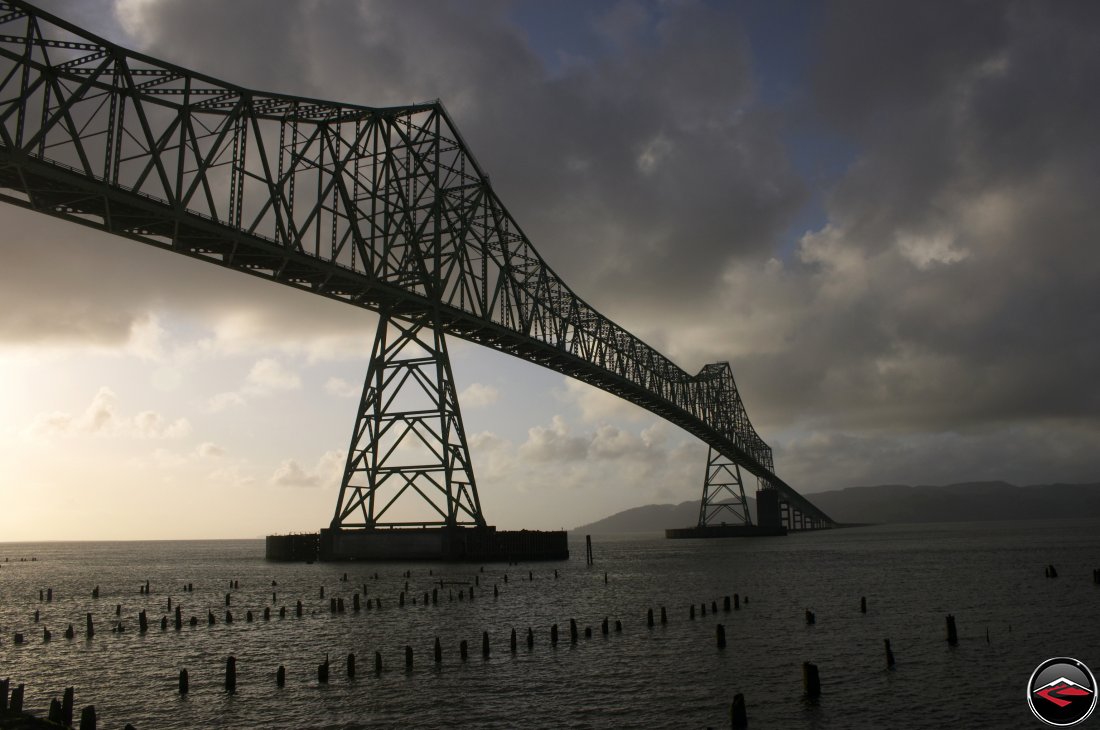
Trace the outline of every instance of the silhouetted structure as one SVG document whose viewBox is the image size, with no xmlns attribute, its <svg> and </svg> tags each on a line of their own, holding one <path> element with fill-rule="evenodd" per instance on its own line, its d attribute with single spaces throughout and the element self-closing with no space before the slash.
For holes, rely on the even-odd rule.
<svg viewBox="0 0 1100 730">
<path fill-rule="evenodd" d="M 506 352 L 589 383 L 648 409 L 696 435 L 711 447 L 699 525 L 709 525 L 721 512 L 750 525 L 740 474 L 744 469 L 777 494 L 791 529 L 832 524 L 828 517 L 774 473 L 771 450 L 750 423 L 728 363 L 708 364 L 694 377 L 577 297 L 542 259 L 498 197 L 440 102 L 385 108 L 371 108 L 246 90 L 119 47 L 20 1 L 0 21 L 0 200 L 378 312 L 380 320 L 335 512 L 319 553 L 344 557 L 343 546 L 405 541 L 399 530 L 485 527 L 449 363 L 445 337 L 456 336 Z"/>
</svg>

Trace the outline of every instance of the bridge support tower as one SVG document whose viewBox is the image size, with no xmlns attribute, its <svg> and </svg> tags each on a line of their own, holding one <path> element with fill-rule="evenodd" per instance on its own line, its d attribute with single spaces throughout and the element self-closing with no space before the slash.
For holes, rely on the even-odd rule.
<svg viewBox="0 0 1100 730">
<path fill-rule="evenodd" d="M 483 516 L 444 334 L 436 313 L 430 310 L 396 313 L 391 308 L 383 308 L 380 317 L 333 519 L 329 527 L 320 531 L 319 557 L 323 560 L 500 560 L 567 559 L 567 532 L 501 531 L 487 524 Z"/>
<path fill-rule="evenodd" d="M 745 494 L 742 477 L 739 466 L 710 446 L 708 453 L 708 459 L 703 488 L 698 526 L 736 524 L 749 526 L 753 525 Z"/>
</svg>

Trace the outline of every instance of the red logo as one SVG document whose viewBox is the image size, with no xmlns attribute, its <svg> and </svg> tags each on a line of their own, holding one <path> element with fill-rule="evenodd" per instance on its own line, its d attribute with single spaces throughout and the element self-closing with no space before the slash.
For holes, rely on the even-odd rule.
<svg viewBox="0 0 1100 730">
<path fill-rule="evenodd" d="M 1045 686 L 1035 690 L 1035 694 L 1061 707 L 1065 707 L 1071 704 L 1075 699 L 1088 696 L 1092 694 L 1089 690 L 1061 676 Z"/>
</svg>

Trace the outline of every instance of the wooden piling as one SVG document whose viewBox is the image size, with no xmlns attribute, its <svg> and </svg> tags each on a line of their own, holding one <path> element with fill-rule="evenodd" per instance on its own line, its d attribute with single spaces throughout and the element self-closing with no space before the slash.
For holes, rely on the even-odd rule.
<svg viewBox="0 0 1100 730">
<path fill-rule="evenodd" d="M 586 535 L 586 564 L 590 566 L 594 564 L 592 545 L 591 535 Z"/>
<path fill-rule="evenodd" d="M 62 724 L 66 727 L 72 727 L 74 704 L 74 687 L 69 687 L 64 689 L 62 704 Z"/>
<path fill-rule="evenodd" d="M 264 621 L 269 621 L 270 619 L 270 607 L 265 607 L 264 609 L 263 618 L 264 616 Z"/>
<path fill-rule="evenodd" d="M 511 629 L 510 640 L 510 651 L 514 654 L 517 650 L 517 633 L 514 627 Z"/>
<path fill-rule="evenodd" d="M 246 623 L 251 623 L 254 619 L 253 614 L 251 610 L 247 610 L 249 611 L 246 611 Z"/>
<path fill-rule="evenodd" d="M 285 619 L 286 615 L 286 606 L 282 606 L 280 607 L 280 611 L 279 613 L 280 619 Z"/>
<path fill-rule="evenodd" d="M 46 601 L 48 602 L 52 602 L 53 598 L 53 593 L 52 588 L 47 588 L 46 595 Z"/>
<path fill-rule="evenodd" d="M 558 627 L 556 623 L 551 626 L 551 645 L 556 646 L 558 639 Z"/>
<path fill-rule="evenodd" d="M 232 624 L 233 622 L 233 616 L 231 612 L 232 611 L 227 610 L 225 613 L 225 623 L 228 624 Z"/>
<path fill-rule="evenodd" d="M 234 693 L 236 689 L 236 660 L 234 656 L 230 655 L 226 660 L 225 677 L 225 690 L 230 693 Z"/>
<path fill-rule="evenodd" d="M 720 624 L 716 624 L 716 644 L 717 648 L 721 649 L 726 647 L 726 639 L 725 634 L 724 625 Z"/>
<path fill-rule="evenodd" d="M 493 590 L 494 588 L 494 598 L 496 598 L 499 596 L 499 592 L 498 585 L 494 583 Z"/>
<path fill-rule="evenodd" d="M 570 637 L 571 643 L 576 643 L 578 639 L 578 632 L 577 625 L 575 619 L 571 618 L 570 621 Z"/>
<path fill-rule="evenodd" d="M 895 666 L 895 658 L 891 648 L 891 643 L 889 639 L 884 639 L 885 653 L 887 668 L 892 670 Z"/>
<path fill-rule="evenodd" d="M 740 595 L 736 593 L 735 593 L 733 597 L 734 599 L 734 610 L 739 610 L 740 608 Z"/>
<path fill-rule="evenodd" d="M 92 594 L 93 599 L 98 599 L 99 597 L 100 589 L 98 585 L 93 589 Z"/>
<path fill-rule="evenodd" d="M 94 630 L 92 614 L 87 612 L 86 617 L 86 637 L 90 639 L 94 636 Z"/>
<path fill-rule="evenodd" d="M 376 651 L 375 654 L 375 662 L 374 662 L 376 674 L 380 674 L 383 669 L 382 656 L 380 651 Z"/>
<path fill-rule="evenodd" d="M 534 643 L 533 630 L 529 627 L 527 631 L 526 642 L 528 650 L 532 650 Z"/>
<path fill-rule="evenodd" d="M 327 654 L 324 662 L 318 664 L 317 670 L 318 682 L 321 683 L 327 683 L 329 679 L 329 670 L 330 666 Z"/>
<path fill-rule="evenodd" d="M 146 611 L 143 608 L 139 613 L 139 631 L 143 633 L 147 632 L 148 628 L 148 623 Z"/>
<path fill-rule="evenodd" d="M 439 636 L 435 637 L 433 655 L 434 653 L 434 660 L 436 664 L 440 664 L 442 660 L 441 643 Z"/>
<path fill-rule="evenodd" d="M 587 626 L 586 625 L 585 632 L 585 638 L 587 639 L 591 639 L 592 635 L 592 631 L 591 627 Z"/>
<path fill-rule="evenodd" d="M 279 665 L 276 672 L 276 685 L 281 688 L 285 686 L 285 665 Z"/>
<path fill-rule="evenodd" d="M 724 597 L 723 604 L 723 609 L 726 613 L 731 611 L 731 597 L 728 595 Z"/>
<path fill-rule="evenodd" d="M 227 607 L 231 605 L 231 593 L 226 593 L 225 596 L 225 606 L 228 606 Z"/>
<path fill-rule="evenodd" d="M 946 616 L 946 626 L 947 642 L 952 646 L 956 646 L 958 642 L 955 617 L 950 614 Z"/>
<path fill-rule="evenodd" d="M 11 690 L 11 695 L 9 703 L 9 711 L 11 714 L 18 715 L 22 713 L 24 700 L 25 687 L 22 683 Z"/>
<path fill-rule="evenodd" d="M 75 636 L 75 632 L 72 624 L 69 624 L 65 632 L 65 639 L 73 639 Z"/>
<path fill-rule="evenodd" d="M 350 679 L 355 677 L 355 657 L 354 653 L 349 653 L 347 656 L 346 665 L 347 677 Z"/>
<path fill-rule="evenodd" d="M 413 652 L 411 646 L 406 645 L 405 650 L 405 665 L 407 670 L 412 670 L 413 666 Z"/>
<path fill-rule="evenodd" d="M 660 608 L 660 621 L 662 625 L 667 624 L 667 616 L 666 609 L 663 605 Z"/>
<path fill-rule="evenodd" d="M 694 621 L 695 617 L 695 608 L 693 603 L 689 607 L 689 619 Z"/>
<path fill-rule="evenodd" d="M 43 627 L 43 642 L 47 642 L 51 641 L 52 637 L 52 633 L 50 631 L 47 627 Z"/>
<path fill-rule="evenodd" d="M 162 616 L 161 623 L 161 629 L 162 631 L 166 631 L 168 626 L 168 620 L 167 616 Z"/>
<path fill-rule="evenodd" d="M 712 600 L 711 607 L 711 613 L 716 614 L 718 610 L 716 600 Z"/>
<path fill-rule="evenodd" d="M 616 619 L 615 624 L 615 632 L 617 633 L 621 633 L 622 631 L 622 625 L 621 620 Z"/>
<path fill-rule="evenodd" d="M 483 631 L 482 642 L 482 654 L 484 658 L 489 658 L 490 654 L 490 645 L 488 633 L 487 631 Z"/>
<path fill-rule="evenodd" d="M 806 608 L 805 615 L 805 621 L 807 625 L 815 625 L 816 619 L 814 612 Z"/>
<path fill-rule="evenodd" d="M 647 628 L 654 628 L 654 619 L 652 607 L 647 610 Z"/>
<path fill-rule="evenodd" d="M 0 679 L 0 717 L 7 713 L 8 708 L 10 683 L 10 679 Z"/>
<path fill-rule="evenodd" d="M 818 668 L 816 665 L 810 662 L 803 662 L 803 682 L 805 695 L 810 698 L 814 698 L 819 697 L 821 692 Z"/>
<path fill-rule="evenodd" d="M 79 730 L 96 730 L 97 726 L 97 717 L 96 710 L 94 705 L 88 705 L 82 709 L 79 727 Z"/>
<path fill-rule="evenodd" d="M 608 618 L 604 617 L 601 624 L 601 632 L 604 636 L 608 635 L 609 631 L 609 625 Z"/>
<path fill-rule="evenodd" d="M 178 604 L 175 609 L 174 622 L 175 628 L 178 632 L 182 627 L 182 621 L 181 608 Z"/>
<path fill-rule="evenodd" d="M 189 691 L 189 677 L 188 670 L 185 668 L 180 670 L 178 681 L 178 691 L 180 695 L 186 695 Z"/>
<path fill-rule="evenodd" d="M 468 657 L 468 644 L 466 640 L 460 640 L 460 658 L 462 661 L 466 661 Z"/>
<path fill-rule="evenodd" d="M 860 609 L 861 613 L 866 614 L 867 612 L 867 604 L 865 596 L 861 596 L 860 603 Z"/>
<path fill-rule="evenodd" d="M 303 606 L 301 600 L 298 600 L 296 604 L 296 617 L 302 617 L 303 613 Z"/>
<path fill-rule="evenodd" d="M 744 695 L 738 692 L 734 697 L 730 711 L 730 717 L 731 727 L 735 730 L 741 730 L 748 727 Z"/>
</svg>

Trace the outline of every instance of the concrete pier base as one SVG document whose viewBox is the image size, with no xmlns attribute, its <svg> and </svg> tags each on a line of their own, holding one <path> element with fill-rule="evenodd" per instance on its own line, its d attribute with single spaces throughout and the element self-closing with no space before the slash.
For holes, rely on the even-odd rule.
<svg viewBox="0 0 1100 730">
<path fill-rule="evenodd" d="M 392 561 L 397 560 L 481 562 L 548 560 L 568 560 L 567 531 L 503 531 L 490 527 L 439 527 L 376 529 L 322 529 L 319 535 L 267 536 L 267 558 L 273 560 L 314 560 L 328 561 L 359 560 Z M 310 553 L 307 537 L 313 538 L 317 547 Z"/>
<path fill-rule="evenodd" d="M 738 537 L 749 537 L 782 536 L 787 534 L 786 528 L 780 525 L 765 526 L 761 525 L 711 525 L 683 528 L 672 528 L 664 530 L 667 539 L 729 538 Z"/>
</svg>

